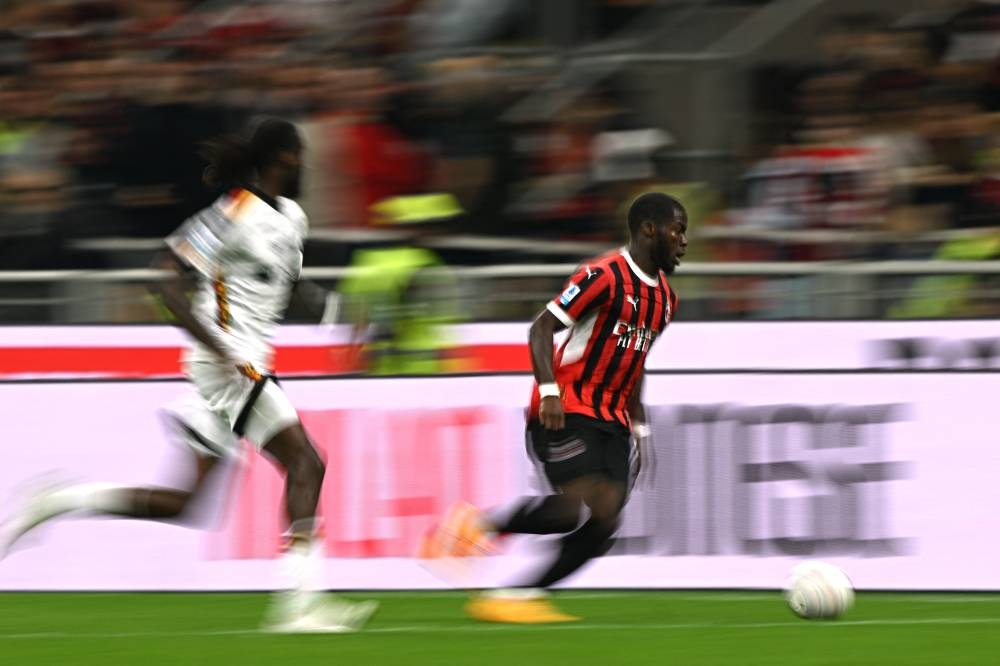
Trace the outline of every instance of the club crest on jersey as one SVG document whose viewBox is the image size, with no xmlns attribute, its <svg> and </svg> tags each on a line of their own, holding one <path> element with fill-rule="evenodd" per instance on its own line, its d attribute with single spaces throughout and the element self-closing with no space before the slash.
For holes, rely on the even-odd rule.
<svg viewBox="0 0 1000 666">
<path fill-rule="evenodd" d="M 648 351 L 656 336 L 656 331 L 647 328 L 633 325 L 627 321 L 619 320 L 611 333 L 618 338 L 616 346 L 625 349 L 632 348 L 636 351 L 644 352 Z"/>
<path fill-rule="evenodd" d="M 564 291 L 560 297 L 559 301 L 561 305 L 565 306 L 569 305 L 574 298 L 580 293 L 580 287 L 575 283 L 571 283 Z"/>
</svg>

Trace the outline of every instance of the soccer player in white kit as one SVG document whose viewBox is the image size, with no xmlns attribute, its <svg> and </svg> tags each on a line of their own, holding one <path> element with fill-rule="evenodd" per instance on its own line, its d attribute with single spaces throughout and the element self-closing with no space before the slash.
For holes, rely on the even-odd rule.
<svg viewBox="0 0 1000 666">
<path fill-rule="evenodd" d="M 237 453 L 240 437 L 245 437 L 280 466 L 286 475 L 286 508 L 290 529 L 281 567 L 288 589 L 275 597 L 264 628 L 288 632 L 340 632 L 360 629 L 376 608 L 373 602 L 350 603 L 316 592 L 313 578 L 320 553 L 315 535 L 317 506 L 326 467 L 307 436 L 294 408 L 270 373 L 273 351 L 270 341 L 297 286 L 322 311 L 324 291 L 299 279 L 308 220 L 294 199 L 299 191 L 302 143 L 294 124 L 279 119 L 261 122 L 249 141 L 229 135 L 206 144 L 204 155 L 210 162 L 205 177 L 210 184 L 231 188 L 212 205 L 193 216 L 165 241 L 168 249 L 157 262 L 173 276 L 155 288 L 180 325 L 195 339 L 184 358 L 185 372 L 199 395 L 165 409 L 167 421 L 189 446 L 197 461 L 196 476 L 188 489 L 122 487 L 109 484 L 86 484 L 57 488 L 38 493 L 0 529 L 0 557 L 26 532 L 49 519 L 68 514 L 98 514 L 159 520 L 180 519 L 219 461 Z M 197 277 L 195 297 L 187 297 L 186 283 L 191 272 Z"/>
</svg>

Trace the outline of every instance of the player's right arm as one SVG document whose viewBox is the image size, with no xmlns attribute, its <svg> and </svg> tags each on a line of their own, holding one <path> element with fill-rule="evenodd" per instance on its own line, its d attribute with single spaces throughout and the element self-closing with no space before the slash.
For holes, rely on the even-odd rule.
<svg viewBox="0 0 1000 666">
<path fill-rule="evenodd" d="M 551 430 L 561 430 L 565 424 L 565 418 L 557 384 L 555 379 L 553 365 L 554 333 L 565 326 L 548 310 L 543 310 L 535 319 L 529 331 L 529 342 L 533 371 L 541 393 L 539 419 L 544 428 Z M 552 391 L 554 386 L 555 395 L 546 395 L 546 391 Z"/>
<path fill-rule="evenodd" d="M 219 203 L 199 212 L 187 220 L 165 240 L 168 249 L 157 258 L 155 267 L 167 269 L 169 277 L 154 288 L 180 325 L 196 340 L 215 353 L 223 363 L 232 365 L 244 375 L 256 381 L 261 379 L 261 374 L 248 362 L 235 356 L 219 335 L 195 314 L 185 286 L 186 274 L 193 270 L 206 279 L 211 279 L 218 269 L 223 251 L 237 240 L 235 234 L 236 226 L 223 211 Z"/>
<path fill-rule="evenodd" d="M 167 271 L 167 277 L 151 286 L 151 291 L 160 298 L 164 305 L 172 314 L 179 325 L 183 328 L 196 340 L 215 352 L 224 363 L 235 363 L 218 339 L 206 328 L 193 312 L 187 288 L 188 281 L 188 272 L 185 267 L 172 251 L 163 251 L 154 261 L 153 268 Z"/>
<path fill-rule="evenodd" d="M 529 342 L 533 371 L 541 395 L 539 419 L 545 429 L 560 430 L 565 426 L 565 417 L 560 395 L 561 390 L 556 381 L 553 359 L 554 333 L 570 326 L 608 302 L 610 295 L 610 281 L 604 269 L 585 266 L 574 274 L 561 294 L 555 297 L 535 319 L 529 333 Z"/>
</svg>

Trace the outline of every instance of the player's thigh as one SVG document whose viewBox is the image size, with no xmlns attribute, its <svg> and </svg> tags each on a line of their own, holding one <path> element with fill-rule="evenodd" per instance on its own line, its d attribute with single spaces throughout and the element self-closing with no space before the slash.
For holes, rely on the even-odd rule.
<svg viewBox="0 0 1000 666">
<path fill-rule="evenodd" d="M 319 456 L 304 431 L 294 406 L 274 379 L 270 377 L 254 382 L 218 364 L 198 362 L 190 364 L 187 375 L 197 387 L 207 407 L 221 415 L 235 439 L 246 438 L 258 451 L 265 450 L 287 470 L 293 465 L 309 464 L 315 468 L 319 462 Z"/>
<path fill-rule="evenodd" d="M 627 483 L 611 479 L 605 476 L 595 476 L 592 481 L 584 490 L 582 501 L 590 510 L 592 516 L 600 521 L 615 522 L 624 507 L 627 496 Z"/>
<path fill-rule="evenodd" d="M 296 410 L 284 392 L 275 381 L 266 378 L 251 396 L 237 420 L 237 434 L 244 436 L 259 450 L 267 448 L 270 450 L 280 446 L 287 449 L 302 447 L 313 448 L 305 434 Z"/>
<path fill-rule="evenodd" d="M 566 424 L 562 430 L 547 430 L 535 421 L 529 427 L 532 448 L 537 459 L 542 465 L 547 479 L 554 487 L 563 488 L 572 482 L 602 473 L 603 467 L 603 457 L 601 443 L 601 435 L 586 418 L 571 414 L 566 416 Z"/>
<path fill-rule="evenodd" d="M 212 362 L 199 361 L 189 363 L 186 367 L 187 377 L 196 388 L 206 409 L 223 417 L 228 423 L 228 428 L 232 431 L 242 411 L 247 407 L 253 395 L 255 387 L 254 381 L 241 375 L 235 368 Z"/>
<path fill-rule="evenodd" d="M 601 481 L 591 489 L 591 494 L 584 500 L 593 514 L 610 520 L 618 515 L 624 506 L 627 499 L 627 492 L 631 479 L 631 437 L 627 428 L 619 424 L 603 423 L 600 428 L 603 435 L 600 439 L 600 446 L 602 454 L 602 470 Z"/>
<path fill-rule="evenodd" d="M 614 423 L 601 423 L 600 428 L 601 433 L 600 444 L 603 461 L 602 465 L 608 479 L 627 486 L 631 473 L 631 436 L 629 430 L 624 426 Z"/>
<path fill-rule="evenodd" d="M 199 458 L 220 459 L 239 456 L 239 441 L 232 431 L 228 420 L 223 414 L 211 411 L 199 397 L 189 396 L 164 407 L 160 412 L 165 427 L 171 436 L 194 452 Z"/>
<path fill-rule="evenodd" d="M 545 446 L 538 453 L 546 459 L 546 473 L 552 483 L 564 494 L 578 499 L 588 506 L 593 517 L 611 524 L 616 521 L 625 503 L 630 471 L 630 436 L 628 430 L 623 426 L 594 419 L 580 415 L 568 415 L 565 430 L 569 435 L 562 432 L 550 433 Z M 586 449 L 577 455 L 571 455 L 572 441 L 577 446 L 582 445 Z"/>
</svg>

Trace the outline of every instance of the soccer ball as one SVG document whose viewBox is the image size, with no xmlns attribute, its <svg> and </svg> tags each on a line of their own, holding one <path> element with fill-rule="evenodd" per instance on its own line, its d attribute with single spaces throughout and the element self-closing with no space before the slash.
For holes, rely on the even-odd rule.
<svg viewBox="0 0 1000 666">
<path fill-rule="evenodd" d="M 807 619 L 831 619 L 840 616 L 852 606 L 854 599 L 854 591 L 850 580 L 842 570 L 833 565 L 820 562 L 804 562 L 794 567 L 785 587 L 785 596 L 790 609 L 798 616 Z"/>
</svg>

